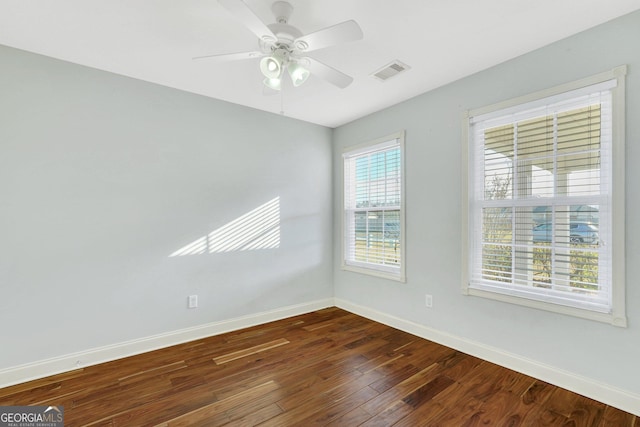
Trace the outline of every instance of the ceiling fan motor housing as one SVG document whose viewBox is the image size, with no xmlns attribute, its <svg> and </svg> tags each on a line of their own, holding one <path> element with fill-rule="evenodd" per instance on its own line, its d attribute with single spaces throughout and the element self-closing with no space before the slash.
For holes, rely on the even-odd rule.
<svg viewBox="0 0 640 427">
<path fill-rule="evenodd" d="M 286 24 L 288 21 L 293 11 L 293 6 L 289 3 L 285 1 L 277 1 L 273 3 L 271 10 L 274 14 L 276 18 L 276 22 L 282 24 Z"/>
<path fill-rule="evenodd" d="M 276 23 L 266 25 L 276 37 L 275 41 L 264 38 L 260 40 L 260 48 L 265 53 L 275 53 L 277 50 L 284 49 L 288 52 L 288 56 L 292 54 L 294 49 L 303 50 L 307 47 L 303 46 L 294 45 L 295 40 L 303 36 L 302 32 L 294 26 L 287 24 L 293 10 L 293 6 L 289 3 L 285 1 L 277 1 L 272 4 L 272 11 L 276 18 Z"/>
<path fill-rule="evenodd" d="M 262 40 L 260 42 L 260 46 L 263 52 L 268 53 L 280 48 L 285 48 L 291 53 L 294 47 L 293 42 L 298 38 L 303 36 L 302 32 L 296 28 L 288 24 L 274 23 L 276 24 L 269 24 L 268 27 L 278 39 L 273 43 L 266 42 Z"/>
</svg>

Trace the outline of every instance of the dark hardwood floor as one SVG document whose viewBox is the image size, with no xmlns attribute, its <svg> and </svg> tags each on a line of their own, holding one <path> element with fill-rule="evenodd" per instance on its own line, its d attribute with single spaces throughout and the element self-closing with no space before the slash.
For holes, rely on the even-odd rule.
<svg viewBox="0 0 640 427">
<path fill-rule="evenodd" d="M 456 426 L 635 426 L 635 416 L 546 383 L 338 309 L 331 308 L 247 329 L 196 341 L 15 386 L 0 389 L 0 405 L 63 405 L 66 426 L 255 426 Z"/>
</svg>

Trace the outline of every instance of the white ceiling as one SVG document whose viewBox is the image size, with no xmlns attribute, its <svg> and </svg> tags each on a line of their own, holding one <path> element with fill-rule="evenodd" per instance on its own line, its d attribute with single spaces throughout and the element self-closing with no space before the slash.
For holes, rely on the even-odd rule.
<svg viewBox="0 0 640 427">
<path fill-rule="evenodd" d="M 287 116 L 331 127 L 335 127 L 507 60 L 640 8 L 640 0 L 288 0 L 295 8 L 289 22 L 306 34 L 340 22 L 352 19 L 358 22 L 364 33 L 363 40 L 315 51 L 312 56 L 353 77 L 355 82 L 343 90 L 313 76 L 299 88 L 285 87 L 281 95 L 265 96 L 257 59 L 222 64 L 191 60 L 195 56 L 257 50 L 257 38 L 214 0 L 0 0 L 0 44 L 243 105 L 274 113 L 284 112 Z M 369 75 L 396 58 L 413 68 L 383 83 Z M 267 25 L 275 20 L 270 8 L 273 0 L 244 0 Z"/>
</svg>

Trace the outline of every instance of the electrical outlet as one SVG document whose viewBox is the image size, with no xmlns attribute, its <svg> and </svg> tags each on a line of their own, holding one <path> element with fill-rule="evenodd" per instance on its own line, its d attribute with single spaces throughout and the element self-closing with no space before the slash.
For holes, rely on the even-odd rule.
<svg viewBox="0 0 640 427">
<path fill-rule="evenodd" d="M 433 305 L 433 299 L 432 295 L 426 294 L 425 297 L 425 301 L 426 307 L 427 307 L 431 308 Z"/>
<path fill-rule="evenodd" d="M 196 295 L 190 295 L 188 298 L 188 308 L 197 308 L 198 306 L 198 296 Z"/>
</svg>

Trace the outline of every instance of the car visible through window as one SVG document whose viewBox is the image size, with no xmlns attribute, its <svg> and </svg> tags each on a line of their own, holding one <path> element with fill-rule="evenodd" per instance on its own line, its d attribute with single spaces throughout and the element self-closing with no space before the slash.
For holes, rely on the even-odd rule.
<svg viewBox="0 0 640 427">
<path fill-rule="evenodd" d="M 594 245 L 598 244 L 599 239 L 597 226 L 595 224 L 583 222 L 571 222 L 569 228 L 569 242 L 576 244 L 584 243 Z M 552 223 L 544 223 L 533 227 L 532 233 L 533 242 L 552 242 L 554 234 L 553 226 Z M 556 238 L 561 235 L 562 231 L 559 224 L 557 228 L 555 232 Z"/>
</svg>

